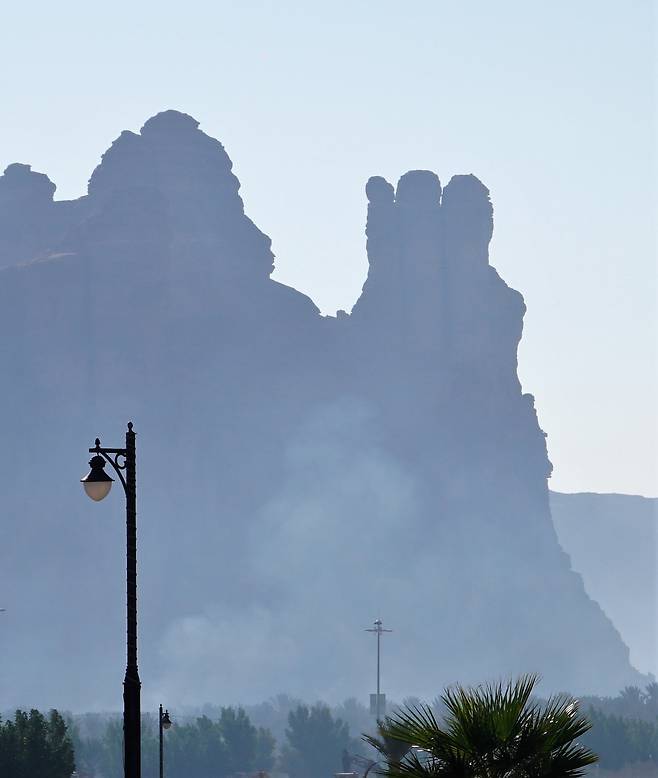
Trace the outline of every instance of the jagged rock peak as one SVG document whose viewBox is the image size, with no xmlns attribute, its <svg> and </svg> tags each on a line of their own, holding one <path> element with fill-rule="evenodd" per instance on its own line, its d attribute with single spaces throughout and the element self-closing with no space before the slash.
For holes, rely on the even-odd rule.
<svg viewBox="0 0 658 778">
<path fill-rule="evenodd" d="M 438 176 L 434 172 L 426 170 L 413 170 L 406 173 L 400 177 L 396 189 L 382 176 L 371 176 L 366 185 L 366 193 L 369 203 L 377 205 L 392 203 L 415 206 L 420 205 L 457 207 L 478 210 L 482 213 L 493 213 L 489 189 L 475 176 L 471 174 L 453 176 L 443 190 Z"/>
<path fill-rule="evenodd" d="M 441 185 L 438 177 L 434 172 L 425 170 L 414 170 L 406 173 L 399 179 L 396 192 L 396 203 L 405 206 L 438 208 L 441 200 Z"/>
<path fill-rule="evenodd" d="M 242 202 L 238 195 L 239 182 L 232 172 L 232 164 L 222 144 L 199 129 L 199 122 L 189 115 L 173 110 L 167 110 L 157 114 L 146 121 L 139 134 L 131 131 L 123 131 L 103 156 L 101 163 L 94 171 L 89 182 L 88 192 L 91 196 L 103 198 L 116 192 L 138 187 L 157 189 L 169 199 L 195 199 L 202 201 L 209 198 L 222 200 L 223 207 L 230 205 L 242 210 Z"/>
<path fill-rule="evenodd" d="M 488 188 L 473 174 L 453 176 L 444 190 L 441 206 L 445 224 L 457 228 L 467 222 L 470 229 L 481 243 L 485 244 L 489 242 L 493 233 L 493 209 Z"/>
<path fill-rule="evenodd" d="M 172 136 L 176 135 L 183 136 L 198 129 L 200 123 L 190 115 L 174 110 L 170 109 L 161 112 L 150 118 L 143 125 L 140 133 L 143 137 L 149 135 L 158 136 Z"/>
<path fill-rule="evenodd" d="M 388 233 L 392 227 L 390 221 L 395 210 L 402 214 L 404 220 L 415 222 L 415 214 L 434 223 L 435 213 L 439 213 L 447 236 L 460 235 L 464 245 L 475 242 L 485 248 L 493 235 L 493 209 L 488 188 L 473 174 L 453 176 L 443 190 L 439 178 L 434 172 L 426 170 L 414 170 L 406 173 L 399 179 L 395 193 L 390 183 L 380 176 L 371 177 L 366 186 L 366 194 L 369 202 L 367 235 L 371 237 L 374 224 Z"/>
<path fill-rule="evenodd" d="M 432 333 L 446 324 L 438 322 L 440 295 L 452 295 L 458 283 L 463 288 L 484 283 L 490 300 L 496 292 L 486 286 L 491 278 L 488 249 L 493 230 L 493 211 L 488 190 L 474 175 L 456 175 L 443 189 L 438 174 L 428 170 L 411 170 L 400 177 L 395 192 L 390 183 L 380 176 L 371 177 L 367 183 L 368 215 L 366 230 L 369 271 L 362 295 L 353 308 L 353 315 L 371 316 L 380 328 L 382 319 L 392 321 L 390 300 L 400 299 L 399 320 L 408 321 L 410 307 L 403 301 L 413 299 L 413 338 L 420 349 L 429 349 L 433 344 L 422 339 L 418 333 Z M 499 305 L 509 313 L 511 340 L 518 342 L 522 317 L 522 297 L 509 291 L 500 293 L 514 296 L 515 302 L 508 304 L 501 300 Z"/>
<path fill-rule="evenodd" d="M 34 172 L 28 164 L 15 163 L 8 165 L 0 179 L 0 205 L 12 202 L 33 202 L 48 203 L 52 202 L 56 188 L 55 184 L 45 174 Z"/>
<path fill-rule="evenodd" d="M 369 202 L 373 204 L 389 204 L 393 203 L 395 194 L 393 186 L 381 176 L 373 176 L 368 181 L 366 185 L 366 194 Z"/>
</svg>

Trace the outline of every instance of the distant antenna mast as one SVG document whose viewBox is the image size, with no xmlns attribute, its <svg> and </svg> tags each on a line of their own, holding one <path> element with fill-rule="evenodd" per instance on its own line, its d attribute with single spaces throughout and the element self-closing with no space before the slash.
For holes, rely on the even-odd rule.
<svg viewBox="0 0 658 778">
<path fill-rule="evenodd" d="M 365 629 L 365 631 L 377 634 L 377 675 L 376 680 L 377 684 L 377 688 L 374 708 L 377 722 L 380 720 L 382 709 L 382 696 L 380 690 L 380 668 L 381 664 L 380 657 L 380 647 L 381 637 L 383 633 L 389 633 L 394 630 L 383 628 L 383 624 L 382 620 L 378 618 L 374 623 L 374 628 Z M 373 707 L 371 699 L 371 714 Z"/>
</svg>

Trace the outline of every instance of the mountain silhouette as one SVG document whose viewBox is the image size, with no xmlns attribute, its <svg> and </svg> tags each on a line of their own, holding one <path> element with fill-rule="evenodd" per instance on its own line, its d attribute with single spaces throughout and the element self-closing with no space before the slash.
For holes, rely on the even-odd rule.
<svg viewBox="0 0 658 778">
<path fill-rule="evenodd" d="M 644 678 L 631 667 L 627 645 L 597 603 L 590 599 L 555 534 L 549 504 L 550 463 L 531 394 L 523 393 L 516 372 L 525 306 L 521 295 L 507 286 L 487 260 L 494 214 L 487 188 L 473 175 L 454 176 L 444 187 L 432 171 L 409 171 L 395 186 L 375 176 L 366 185 L 368 276 L 353 312 L 324 318 L 310 298 L 270 278 L 275 263 L 270 241 L 245 214 L 238 181 L 222 144 L 204 134 L 193 117 L 167 110 L 117 138 L 92 174 L 87 195 L 74 201 L 54 201 L 54 184 L 25 165 L 11 165 L 0 180 L 0 336 L 4 370 L 2 416 L 3 532 L 0 590 L 12 617 L 2 622 L 0 692 L 6 703 L 77 708 L 119 707 L 124 650 L 123 501 L 119 486 L 98 506 L 85 499 L 79 485 L 95 436 L 108 446 L 121 446 L 128 419 L 137 431 L 140 666 L 146 702 L 254 701 L 283 690 L 310 699 L 361 696 L 373 690 L 372 644 L 363 630 L 377 615 L 396 630 L 385 640 L 384 689 L 391 696 L 434 696 L 447 683 L 492 679 L 539 670 L 546 690 L 610 693 Z"/>
</svg>

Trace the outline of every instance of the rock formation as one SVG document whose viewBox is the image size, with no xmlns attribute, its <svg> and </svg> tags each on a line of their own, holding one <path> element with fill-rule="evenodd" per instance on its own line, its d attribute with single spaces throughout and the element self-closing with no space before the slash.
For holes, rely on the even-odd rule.
<svg viewBox="0 0 658 778">
<path fill-rule="evenodd" d="M 250 701 L 283 690 L 309 698 L 362 696 L 371 690 L 372 648 L 361 629 L 378 614 L 398 630 L 386 644 L 386 692 L 434 696 L 444 684 L 539 670 L 551 690 L 610 692 L 642 679 L 630 665 L 626 645 L 598 605 L 589 598 L 554 533 L 548 501 L 549 460 L 531 395 L 522 394 L 515 366 L 525 304 L 487 262 L 493 222 L 488 190 L 473 176 L 456 176 L 445 186 L 429 171 L 410 171 L 394 187 L 378 176 L 367 182 L 369 274 L 353 313 L 323 318 L 309 298 L 270 279 L 274 260 L 269 239 L 246 216 L 230 160 L 220 142 L 206 136 L 191 117 L 169 110 L 148 120 L 140 133 L 122 132 L 93 173 L 87 196 L 71 203 L 53 202 L 54 185 L 25 166 L 11 165 L 0 180 L 0 334 L 4 373 L 2 492 L 5 519 L 0 590 L 14 621 L 1 634 L 0 690 L 6 703 L 118 708 L 123 650 L 122 501 L 118 489 L 100 506 L 85 502 L 77 485 L 96 434 L 108 445 L 120 445 L 126 420 L 132 419 L 138 432 L 141 653 L 145 701 Z"/>
</svg>

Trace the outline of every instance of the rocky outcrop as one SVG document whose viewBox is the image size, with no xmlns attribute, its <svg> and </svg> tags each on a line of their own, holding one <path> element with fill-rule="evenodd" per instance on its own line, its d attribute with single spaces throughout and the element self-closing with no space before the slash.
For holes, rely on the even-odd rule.
<svg viewBox="0 0 658 778">
<path fill-rule="evenodd" d="M 138 435 L 142 670 L 146 700 L 245 702 L 283 690 L 309 698 L 365 695 L 369 689 L 370 648 L 360 630 L 378 612 L 398 630 L 385 647 L 388 694 L 433 696 L 443 684 L 539 670 L 548 689 L 612 692 L 639 679 L 619 633 L 586 591 L 555 536 L 548 501 L 550 465 L 531 395 L 522 393 L 515 366 L 525 304 L 488 263 L 493 221 L 488 189 L 473 176 L 456 176 L 444 187 L 430 171 L 410 171 L 394 187 L 378 176 L 367 183 L 369 274 L 353 314 L 324 319 L 309 298 L 270 279 L 274 261 L 269 239 L 246 217 L 232 165 L 221 143 L 205 135 L 191 117 L 169 110 L 147 121 L 140 133 L 123 132 L 91 176 L 88 195 L 72 203 L 55 203 L 49 179 L 12 165 L 0 181 L 3 270 L 0 274 L 0 349 L 6 366 L 2 425 L 10 444 L 0 451 L 8 542 L 0 546 L 3 596 L 17 619 L 3 638 L 5 661 L 0 677 L 6 704 L 50 704 L 62 707 L 119 706 L 115 674 L 123 655 L 121 495 L 92 507 L 76 488 L 91 440 L 119 444 L 125 421 L 133 419 Z"/>
<path fill-rule="evenodd" d="M 41 255 L 61 237 L 69 220 L 69 210 L 66 203 L 54 203 L 53 198 L 56 186 L 45 175 L 32 171 L 29 165 L 16 163 L 9 166 L 0 177 L 0 268 L 30 260 Z"/>
</svg>

